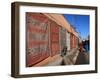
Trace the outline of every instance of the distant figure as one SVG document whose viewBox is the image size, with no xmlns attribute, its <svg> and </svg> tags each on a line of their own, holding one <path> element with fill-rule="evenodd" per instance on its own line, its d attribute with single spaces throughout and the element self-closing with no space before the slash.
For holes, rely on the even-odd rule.
<svg viewBox="0 0 100 80">
<path fill-rule="evenodd" d="M 62 57 L 66 55 L 67 51 L 67 46 L 64 46 L 64 47 L 61 52 L 61 55 Z"/>
<path fill-rule="evenodd" d="M 79 46 L 79 51 L 82 52 L 83 52 L 83 43 L 80 43 Z"/>
<path fill-rule="evenodd" d="M 83 42 L 83 46 L 85 50 L 85 51 L 89 52 L 89 40 L 87 40 Z"/>
</svg>

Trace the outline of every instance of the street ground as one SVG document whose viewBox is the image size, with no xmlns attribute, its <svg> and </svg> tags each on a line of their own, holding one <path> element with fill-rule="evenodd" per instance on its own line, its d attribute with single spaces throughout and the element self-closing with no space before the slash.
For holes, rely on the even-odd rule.
<svg viewBox="0 0 100 80">
<path fill-rule="evenodd" d="M 89 64 L 89 52 L 86 52 L 84 51 L 80 53 L 78 49 L 72 49 L 71 51 L 67 52 L 65 56 L 63 57 L 62 58 L 61 54 L 56 55 L 52 57 L 49 57 L 41 62 L 35 65 L 36 66 L 53 66 L 66 65 L 78 65 L 85 64 Z"/>
</svg>

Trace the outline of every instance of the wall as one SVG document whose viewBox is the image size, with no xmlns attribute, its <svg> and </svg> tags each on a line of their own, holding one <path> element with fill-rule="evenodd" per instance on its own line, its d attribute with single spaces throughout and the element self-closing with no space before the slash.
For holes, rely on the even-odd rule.
<svg viewBox="0 0 100 80">
<path fill-rule="evenodd" d="M 10 62 L 11 56 L 11 2 L 14 1 L 16 0 L 13 0 L 1 0 L 0 5 L 0 11 L 1 9 L 0 14 L 0 55 L 1 53 L 0 58 L 0 80 L 17 80 L 14 78 L 10 77 L 10 69 L 11 65 L 10 67 L 11 60 Z M 47 77 L 31 78 L 27 78 L 25 79 L 26 78 L 18 79 L 19 80 L 33 80 L 31 79 L 38 80 L 53 80 L 51 79 L 56 80 L 100 80 L 100 70 L 99 68 L 99 73 L 95 74 L 87 74 L 73 75 L 61 76 Z M 98 6 L 99 12 L 98 10 L 98 14 L 100 14 L 100 0 L 17 0 L 15 1 L 27 1 L 34 2 L 49 3 L 65 4 L 84 5 L 86 5 L 93 6 L 91 5 Z M 98 54 L 98 67 L 100 68 L 100 61 L 99 63 L 100 59 L 100 54 Z M 98 22 L 100 22 L 100 16 L 98 16 Z M 98 41 L 100 41 L 100 36 L 98 37 Z M 98 28 L 98 30 L 99 34 L 100 34 L 99 29 L 100 31 L 99 27 Z M 98 23 L 98 26 L 99 26 L 100 26 L 100 23 Z M 99 49 L 98 53 L 100 52 L 100 51 Z M 100 42 L 97 43 L 100 44 Z M 99 48 L 100 46 L 100 45 L 98 46 Z"/>
</svg>

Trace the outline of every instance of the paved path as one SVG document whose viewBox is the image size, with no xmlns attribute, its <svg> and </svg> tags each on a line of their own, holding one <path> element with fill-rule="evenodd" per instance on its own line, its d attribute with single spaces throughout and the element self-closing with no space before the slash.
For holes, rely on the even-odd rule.
<svg viewBox="0 0 100 80">
<path fill-rule="evenodd" d="M 70 52 L 65 56 L 63 58 L 62 65 L 74 65 L 76 61 L 77 57 L 79 53 L 80 52 L 76 49 L 74 49 L 74 50 Z"/>
<path fill-rule="evenodd" d="M 70 52 L 66 52 L 68 53 L 63 57 L 59 56 L 59 58 L 56 58 L 52 60 L 52 61 L 47 64 L 48 66 L 52 66 L 65 65 L 74 65 L 76 61 L 77 57 L 79 53 L 80 52 L 76 49 L 71 50 Z M 59 53 L 59 55 L 60 55 L 60 54 Z"/>
<path fill-rule="evenodd" d="M 80 52 L 75 63 L 75 65 L 82 64 L 89 64 L 89 53 L 86 52 L 82 52 L 81 54 Z"/>
<path fill-rule="evenodd" d="M 48 58 L 41 62 L 34 66 L 54 66 L 67 65 L 72 65 L 85 64 L 89 63 L 89 55 L 88 54 L 90 53 L 82 52 L 84 53 L 79 53 L 79 50 L 78 49 L 74 49 L 69 52 L 67 52 L 67 54 L 63 57 L 62 58 L 60 54 L 59 54 L 52 57 L 48 57 Z"/>
</svg>

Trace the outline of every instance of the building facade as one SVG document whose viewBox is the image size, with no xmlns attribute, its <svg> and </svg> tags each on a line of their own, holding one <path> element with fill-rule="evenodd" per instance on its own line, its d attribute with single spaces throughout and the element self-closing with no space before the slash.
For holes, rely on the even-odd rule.
<svg viewBox="0 0 100 80">
<path fill-rule="evenodd" d="M 26 13 L 26 66 L 28 67 L 33 66 L 38 63 L 44 60 L 49 57 L 55 56 L 56 55 L 61 54 L 63 48 L 66 46 L 68 51 L 72 50 L 73 48 L 77 48 L 78 46 L 78 40 L 79 42 L 78 34 L 79 33 L 75 32 L 74 28 L 70 26 L 70 25 L 66 19 L 65 19 L 63 15 L 59 14 L 46 14 L 38 13 L 34 13 L 28 12 L 30 13 Z"/>
</svg>

